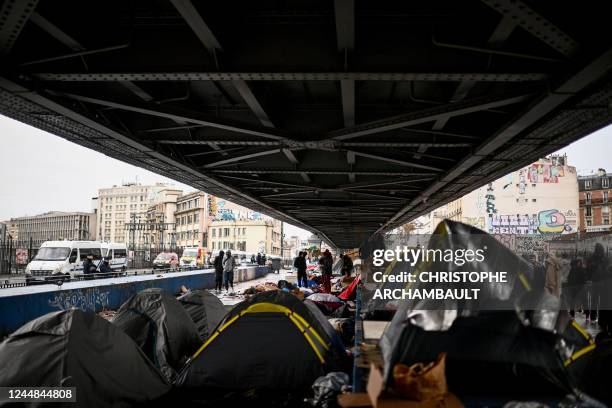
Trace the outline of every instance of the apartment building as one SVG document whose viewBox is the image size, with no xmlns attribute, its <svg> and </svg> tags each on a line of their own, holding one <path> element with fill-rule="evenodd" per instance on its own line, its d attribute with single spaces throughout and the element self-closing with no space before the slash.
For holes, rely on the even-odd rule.
<svg viewBox="0 0 612 408">
<path fill-rule="evenodd" d="M 608 173 L 603 169 L 599 169 L 596 174 L 578 177 L 579 191 L 579 212 L 580 230 L 589 232 L 608 231 L 612 229 L 610 221 L 610 194 L 612 190 L 610 186 L 612 178 L 612 173 Z"/>
<path fill-rule="evenodd" d="M 182 247 L 199 246 L 208 247 L 207 230 L 209 219 L 209 202 L 210 196 L 203 192 L 197 191 L 182 196 L 177 199 L 176 210 L 174 215 L 176 224 L 175 230 L 177 246 Z"/>
<path fill-rule="evenodd" d="M 212 221 L 208 227 L 209 250 L 216 252 L 220 250 L 236 250 L 254 253 L 260 252 L 272 255 L 281 256 L 281 222 L 277 220 L 269 218 L 270 219 L 250 219 L 218 220 Z"/>
<path fill-rule="evenodd" d="M 161 191 L 173 191 L 171 187 L 163 183 L 157 183 L 153 185 L 143 185 L 136 183 L 129 183 L 114 187 L 99 189 L 97 198 L 98 206 L 98 237 L 100 241 L 122 242 L 140 245 L 145 243 L 145 227 L 138 224 L 146 224 L 148 206 L 164 201 L 165 194 Z M 129 227 L 136 225 L 135 229 Z"/>
<path fill-rule="evenodd" d="M 37 215 L 12 218 L 7 222 L 7 229 L 13 240 L 18 245 L 29 245 L 30 241 L 35 248 L 47 240 L 96 240 L 96 219 L 94 213 L 80 212 L 69 212 L 53 211 Z"/>
</svg>

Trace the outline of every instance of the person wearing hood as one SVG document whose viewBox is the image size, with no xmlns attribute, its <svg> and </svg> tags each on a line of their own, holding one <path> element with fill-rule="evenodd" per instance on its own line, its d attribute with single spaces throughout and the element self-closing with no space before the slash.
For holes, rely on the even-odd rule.
<svg viewBox="0 0 612 408">
<path fill-rule="evenodd" d="M 234 269 L 236 265 L 235 260 L 230 250 L 228 250 L 224 259 L 223 264 L 224 280 L 225 288 L 229 293 L 229 289 L 230 285 L 233 293 L 234 290 L 233 285 L 233 281 Z"/>
</svg>

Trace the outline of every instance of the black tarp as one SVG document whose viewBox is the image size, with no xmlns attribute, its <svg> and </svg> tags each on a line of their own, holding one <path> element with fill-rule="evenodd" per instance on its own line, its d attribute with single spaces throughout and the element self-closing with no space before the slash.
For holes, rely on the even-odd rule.
<svg viewBox="0 0 612 408">
<path fill-rule="evenodd" d="M 192 359 L 178 377 L 175 385 L 187 388 L 201 388 L 243 390 L 255 389 L 264 390 L 307 390 L 316 378 L 328 372 L 337 370 L 343 362 L 345 355 L 339 338 L 322 314 L 315 309 L 311 310 L 293 295 L 280 291 L 266 291 L 258 294 L 234 307 L 217 329 L 219 333 L 216 337 L 212 337 L 202 351 Z M 306 339 L 302 331 L 295 325 L 290 316 L 302 320 L 309 327 L 306 331 L 314 342 L 324 361 L 319 360 L 313 347 Z M 319 346 L 311 331 L 312 328 L 326 345 L 327 349 Z M 252 312 L 258 308 L 259 312 Z"/>
<path fill-rule="evenodd" d="M 50 313 L 27 323 L 12 334 L 0 344 L 0 386 L 65 387 L 76 387 L 77 402 L 75 406 L 92 407 L 115 406 L 126 406 L 153 401 L 168 392 L 170 388 L 163 377 L 129 336 L 99 316 L 76 309 Z"/>
<path fill-rule="evenodd" d="M 133 339 L 170 382 L 174 381 L 177 371 L 181 369 L 188 358 L 197 348 L 201 343 L 197 328 L 188 313 L 176 298 L 161 289 L 151 288 L 142 291 L 134 295 L 123 304 L 111 321 L 115 325 L 120 328 Z"/>
<path fill-rule="evenodd" d="M 523 325 L 514 312 L 494 311 L 496 312 L 481 312 L 478 316 L 458 317 L 453 323 L 450 329 L 445 331 L 426 331 L 415 325 L 407 324 L 402 331 L 395 350 L 384 363 L 392 367 L 398 363 L 410 364 L 433 361 L 442 352 L 447 352 L 447 362 L 446 371 L 449 387 L 455 393 L 462 396 L 473 395 L 496 397 L 562 397 L 571 392 L 570 380 L 556 348 L 560 336 L 552 332 Z M 389 378 L 390 385 L 393 378 Z"/>
<path fill-rule="evenodd" d="M 439 261 L 425 266 L 428 270 L 507 271 L 508 281 L 504 283 L 476 283 L 481 291 L 478 300 L 436 302 L 432 301 L 401 302 L 391 322 L 385 330 L 380 342 L 387 383 L 392 384 L 391 372 L 395 364 L 434 361 L 440 352 L 447 352 L 447 373 L 450 389 L 459 395 L 520 396 L 540 396 L 559 397 L 571 392 L 573 385 L 558 350 L 563 348 L 562 337 L 553 331 L 558 316 L 559 302 L 537 285 L 533 270 L 524 261 L 489 234 L 465 224 L 445 220 L 438 225 L 428 245 L 428 249 L 487 249 L 484 262 L 467 262 L 459 268 L 455 265 Z M 463 285 L 432 283 L 429 287 L 455 288 Z M 423 266 L 417 263 L 415 271 Z"/>
<path fill-rule="evenodd" d="M 206 340 L 210 335 L 214 329 L 224 317 L 228 313 L 225 307 L 218 297 L 206 290 L 196 290 L 187 293 L 178 298 L 179 301 L 188 313 L 196 325 L 202 341 Z"/>
</svg>

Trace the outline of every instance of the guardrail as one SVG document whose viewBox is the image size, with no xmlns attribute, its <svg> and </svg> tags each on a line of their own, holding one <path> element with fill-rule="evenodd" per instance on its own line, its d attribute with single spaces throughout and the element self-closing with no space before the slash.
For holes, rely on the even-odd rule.
<svg viewBox="0 0 612 408">
<path fill-rule="evenodd" d="M 20 282 L 0 281 L 0 289 L 49 284 L 55 284 L 60 286 L 65 282 L 69 282 L 93 280 L 130 276 L 163 274 L 170 273 L 177 273 L 202 269 L 202 267 L 174 267 L 176 268 L 139 269 L 135 270 L 117 271 L 105 273 L 82 274 L 72 277 L 68 274 L 54 275 L 36 278 L 28 278 L 25 274 L 20 274 L 19 277 L 23 277 L 24 281 Z M 255 264 L 241 264 L 236 268 L 259 266 Z M 213 269 L 211 266 L 203 269 Z"/>
</svg>

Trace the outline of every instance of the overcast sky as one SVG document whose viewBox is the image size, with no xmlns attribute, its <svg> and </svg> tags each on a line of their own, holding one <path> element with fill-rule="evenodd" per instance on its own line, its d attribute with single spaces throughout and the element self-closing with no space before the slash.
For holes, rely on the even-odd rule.
<svg viewBox="0 0 612 408">
<path fill-rule="evenodd" d="M 53 210 L 62 211 L 91 211 L 91 198 L 96 196 L 99 188 L 109 187 L 130 181 L 137 181 L 143 184 L 151 184 L 157 182 L 171 183 L 187 192 L 195 189 L 148 171 L 108 157 L 45 132 L 0 115 L 0 137 L 2 149 L 0 151 L 0 174 L 2 175 L 0 187 L 0 220 L 26 215 L 33 215 Z M 575 166 L 580 174 L 602 167 L 612 172 L 612 125 L 574 143 L 561 151 L 569 156 L 569 164 Z M 310 233 L 293 226 L 287 226 L 285 232 L 287 236 L 296 235 L 307 237 Z"/>
</svg>

